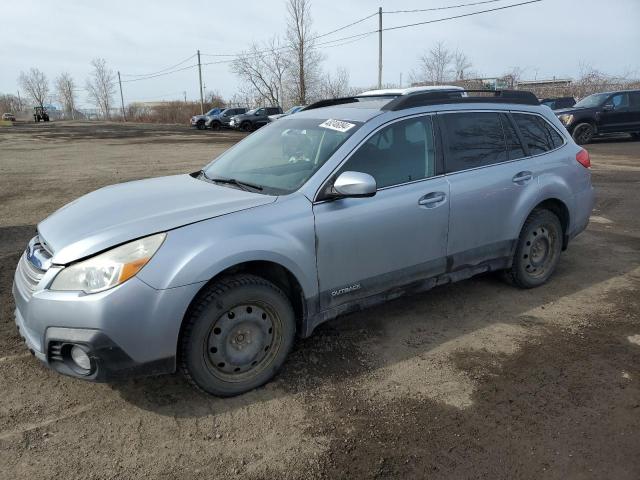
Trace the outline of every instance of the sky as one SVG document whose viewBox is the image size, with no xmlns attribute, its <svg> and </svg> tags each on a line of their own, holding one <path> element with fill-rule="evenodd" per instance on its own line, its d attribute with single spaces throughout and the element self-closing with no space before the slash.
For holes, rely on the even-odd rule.
<svg viewBox="0 0 640 480">
<path fill-rule="evenodd" d="M 50 81 L 63 71 L 69 72 L 77 83 L 80 105 L 89 106 L 83 89 L 92 58 L 103 57 L 112 70 L 121 72 L 123 81 L 136 79 L 135 75 L 157 72 L 180 62 L 200 50 L 203 63 L 222 59 L 208 55 L 235 54 L 248 47 L 252 41 L 265 41 L 275 36 L 284 36 L 286 25 L 285 0 L 246 0 L 233 2 L 181 0 L 112 0 L 100 2 L 80 0 L 0 0 L 0 93 L 16 93 L 19 73 L 35 66 L 45 72 Z M 582 63 L 610 74 L 633 72 L 640 78 L 640 0 L 544 0 L 538 3 L 442 22 L 383 32 L 383 83 L 406 83 L 421 54 L 440 41 L 450 48 L 462 50 L 473 63 L 472 70 L 483 77 L 499 76 L 513 67 L 523 68 L 525 78 L 576 77 Z M 435 8 L 476 2 L 480 0 L 312 0 L 313 31 L 320 35 L 374 13 L 382 6 L 383 11 Z M 347 68 L 352 86 L 369 87 L 377 83 L 378 34 L 330 48 L 323 47 L 324 69 L 333 73 L 339 67 Z M 198 71 L 194 68 L 148 80 L 123 83 L 125 102 L 184 99 L 198 100 Z M 383 14 L 383 28 L 431 20 L 518 3 L 526 0 L 500 0 L 493 3 L 439 11 Z M 215 90 L 228 98 L 238 90 L 239 82 L 225 63 L 203 66 L 203 80 L 207 90 Z M 376 30 L 378 20 L 375 16 L 359 24 L 323 38 L 322 42 Z M 180 66 L 189 66 L 195 62 L 191 59 Z"/>
</svg>

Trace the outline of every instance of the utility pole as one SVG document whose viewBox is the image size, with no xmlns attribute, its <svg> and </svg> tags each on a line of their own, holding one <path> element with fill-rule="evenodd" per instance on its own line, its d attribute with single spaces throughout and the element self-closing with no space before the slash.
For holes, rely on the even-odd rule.
<svg viewBox="0 0 640 480">
<path fill-rule="evenodd" d="M 119 85 L 120 90 L 121 102 L 122 113 L 124 122 L 126 122 L 126 116 L 124 103 L 123 96 L 122 85 L 120 72 L 119 71 L 117 72 Z"/>
<path fill-rule="evenodd" d="M 197 51 L 198 66 L 199 78 L 200 98 L 201 114 L 204 115 L 204 99 L 202 83 L 201 61 L 200 55 L 200 51 L 198 49 Z"/>
<path fill-rule="evenodd" d="M 399 88 L 402 88 L 402 72 L 400 72 L 399 77 Z"/>
<path fill-rule="evenodd" d="M 184 98 L 184 102 L 187 103 L 187 92 L 185 91 L 183 91 Z"/>
<path fill-rule="evenodd" d="M 379 7 L 378 15 L 379 19 L 379 31 L 378 29 L 379 37 L 379 51 L 378 74 L 378 89 L 382 89 L 382 7 Z"/>
<path fill-rule="evenodd" d="M 19 111 L 22 111 L 23 108 L 19 90 L 17 90 L 18 103 L 18 107 Z"/>
</svg>

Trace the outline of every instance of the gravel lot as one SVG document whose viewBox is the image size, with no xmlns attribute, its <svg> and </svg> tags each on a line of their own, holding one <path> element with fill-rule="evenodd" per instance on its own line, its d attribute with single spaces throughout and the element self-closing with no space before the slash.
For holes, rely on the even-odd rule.
<svg viewBox="0 0 640 480">
<path fill-rule="evenodd" d="M 70 200 L 109 183 L 196 170 L 243 136 L 232 132 L 199 132 L 176 126 L 56 122 L 0 128 L 0 479 L 73 478 L 126 479 L 167 478 L 335 478 L 640 479 L 640 143 L 625 138 L 601 140 L 590 146 L 598 203 L 588 230 L 571 244 L 550 284 L 531 291 L 516 290 L 489 274 L 325 323 L 311 338 L 299 342 L 281 374 L 264 388 L 233 399 L 217 399 L 194 392 L 179 375 L 134 380 L 116 385 L 98 385 L 67 378 L 47 370 L 26 352 L 15 330 L 10 290 L 15 265 L 37 222 Z"/>
</svg>

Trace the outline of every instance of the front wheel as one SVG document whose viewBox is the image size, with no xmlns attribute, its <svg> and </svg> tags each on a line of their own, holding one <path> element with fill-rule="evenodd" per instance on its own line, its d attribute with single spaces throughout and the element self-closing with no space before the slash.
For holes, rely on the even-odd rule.
<svg viewBox="0 0 640 480">
<path fill-rule="evenodd" d="M 640 132 L 635 132 L 631 133 L 632 138 L 636 140 L 640 140 Z"/>
<path fill-rule="evenodd" d="M 295 333 L 295 315 L 289 300 L 282 290 L 270 282 L 254 275 L 243 274 L 223 278 L 206 289 L 192 305 L 182 335 L 180 358 L 181 369 L 190 382 L 205 392 L 219 396 L 232 396 L 249 391 L 269 381 L 281 367 L 293 344 Z"/>
<path fill-rule="evenodd" d="M 582 145 L 590 143 L 595 133 L 595 130 L 593 125 L 589 123 L 582 123 L 575 126 L 572 133 L 572 137 L 577 144 Z"/>
<path fill-rule="evenodd" d="M 221 123 L 217 121 L 213 121 L 210 126 L 211 130 L 215 131 L 219 131 L 221 128 Z"/>
<path fill-rule="evenodd" d="M 242 131 L 246 132 L 250 132 L 252 129 L 252 124 L 249 122 L 243 122 L 240 127 Z"/>
<path fill-rule="evenodd" d="M 518 287 L 526 289 L 536 287 L 545 284 L 554 271 L 559 260 L 563 239 L 563 233 L 561 224 L 557 216 L 549 210 L 543 209 L 536 209 L 529 215 L 522 229 L 515 252 L 511 269 L 507 271 L 507 279 Z"/>
<path fill-rule="evenodd" d="M 206 126 L 204 121 L 201 121 L 197 122 L 196 126 L 198 130 L 203 130 L 207 127 Z"/>
</svg>

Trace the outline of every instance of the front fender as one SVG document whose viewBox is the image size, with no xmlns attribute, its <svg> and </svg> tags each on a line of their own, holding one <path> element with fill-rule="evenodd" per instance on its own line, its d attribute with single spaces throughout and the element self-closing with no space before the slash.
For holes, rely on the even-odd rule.
<svg viewBox="0 0 640 480">
<path fill-rule="evenodd" d="M 304 195 L 293 194 L 263 207 L 258 207 L 185 226 L 169 232 L 163 245 L 153 258 L 139 274 L 140 279 L 157 289 L 175 288 L 180 286 L 209 280 L 228 268 L 248 261 L 270 261 L 285 267 L 297 278 L 307 299 L 317 295 L 317 281 L 315 257 L 315 234 L 311 204 Z"/>
</svg>

